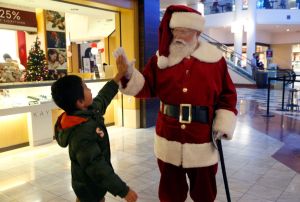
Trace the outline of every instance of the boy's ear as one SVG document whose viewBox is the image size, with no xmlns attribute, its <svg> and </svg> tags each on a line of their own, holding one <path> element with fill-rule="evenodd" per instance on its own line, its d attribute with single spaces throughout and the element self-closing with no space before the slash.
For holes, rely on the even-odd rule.
<svg viewBox="0 0 300 202">
<path fill-rule="evenodd" d="M 83 100 L 77 100 L 76 102 L 76 106 L 78 109 L 82 109 L 84 107 L 84 103 Z"/>
</svg>

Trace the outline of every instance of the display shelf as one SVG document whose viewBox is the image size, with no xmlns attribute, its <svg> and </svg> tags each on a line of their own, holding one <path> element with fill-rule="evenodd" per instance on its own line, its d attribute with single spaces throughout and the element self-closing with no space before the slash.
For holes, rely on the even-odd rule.
<svg viewBox="0 0 300 202">
<path fill-rule="evenodd" d="M 22 82 L 4 83 L 0 83 L 0 89 L 8 89 L 21 88 L 38 87 L 47 86 L 51 86 L 54 81 L 37 81 L 35 82 Z M 87 83 L 102 82 L 112 80 L 110 79 L 84 79 L 84 82 Z"/>
</svg>

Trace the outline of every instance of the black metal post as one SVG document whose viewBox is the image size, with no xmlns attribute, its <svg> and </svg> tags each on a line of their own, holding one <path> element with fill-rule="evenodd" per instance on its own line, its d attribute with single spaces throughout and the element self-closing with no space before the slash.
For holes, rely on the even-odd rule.
<svg viewBox="0 0 300 202">
<path fill-rule="evenodd" d="M 292 90 L 291 97 L 291 111 L 294 111 L 294 80 L 292 83 L 292 87 L 291 92 Z"/>
<path fill-rule="evenodd" d="M 284 74 L 283 78 L 282 93 L 282 100 L 281 109 L 278 109 L 278 111 L 286 111 L 288 110 L 284 109 L 284 105 L 285 91 L 285 87 L 286 77 Z"/>
<path fill-rule="evenodd" d="M 231 200 L 229 188 L 227 177 L 225 165 L 223 152 L 222 148 L 222 144 L 220 139 L 217 139 L 217 145 L 219 153 L 221 164 L 222 173 L 223 177 L 224 183 L 226 194 L 227 202 L 231 202 Z"/>
<path fill-rule="evenodd" d="M 270 80 L 273 78 L 268 78 L 268 89 L 267 104 L 267 114 L 261 116 L 268 117 L 273 117 L 274 115 L 269 113 L 269 109 L 270 97 Z"/>
</svg>

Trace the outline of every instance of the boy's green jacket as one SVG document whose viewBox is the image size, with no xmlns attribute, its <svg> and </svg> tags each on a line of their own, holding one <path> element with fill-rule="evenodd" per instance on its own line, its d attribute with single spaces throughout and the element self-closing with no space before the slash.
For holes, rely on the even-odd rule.
<svg viewBox="0 0 300 202">
<path fill-rule="evenodd" d="M 72 184 L 73 189 L 81 202 L 98 202 L 103 198 L 107 191 L 114 195 L 117 195 L 123 198 L 127 195 L 129 188 L 114 171 L 110 159 L 110 146 L 108 134 L 104 122 L 103 116 L 109 104 L 118 91 L 118 85 L 113 81 L 109 81 L 98 93 L 89 109 L 85 111 L 77 111 L 71 115 L 64 113 L 57 120 L 55 127 L 55 138 L 61 147 L 65 147 L 69 146 L 69 154 L 71 162 Z"/>
</svg>

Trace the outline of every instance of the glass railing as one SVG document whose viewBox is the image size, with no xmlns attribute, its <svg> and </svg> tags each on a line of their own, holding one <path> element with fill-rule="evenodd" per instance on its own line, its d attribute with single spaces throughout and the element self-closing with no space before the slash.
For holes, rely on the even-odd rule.
<svg viewBox="0 0 300 202">
<path fill-rule="evenodd" d="M 209 1 L 204 1 L 204 11 L 205 15 L 220 13 L 232 12 L 234 9 L 234 0 L 222 0 L 214 1 L 216 0 L 211 0 Z"/>
<path fill-rule="evenodd" d="M 300 9 L 300 0 L 257 0 L 257 9 Z"/>
<path fill-rule="evenodd" d="M 231 12 L 235 10 L 235 0 L 206 0 L 208 1 L 204 1 L 204 11 L 205 15 L 207 15 L 221 13 Z M 256 0 L 256 5 L 257 9 L 300 9 L 300 0 Z M 251 1 L 249 0 L 243 0 L 242 9 L 247 11 L 248 7 L 248 1 Z"/>
</svg>

